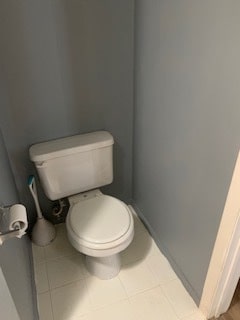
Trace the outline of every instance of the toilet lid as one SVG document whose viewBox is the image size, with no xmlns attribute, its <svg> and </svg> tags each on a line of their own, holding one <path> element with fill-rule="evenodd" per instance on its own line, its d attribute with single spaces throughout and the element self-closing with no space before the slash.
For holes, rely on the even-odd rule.
<svg viewBox="0 0 240 320">
<path fill-rule="evenodd" d="M 101 197 L 96 197 L 81 201 L 73 205 L 71 212 L 69 214 L 69 220 L 71 227 L 76 235 L 80 238 L 88 242 L 101 244 L 111 242 L 116 240 L 123 236 L 129 230 L 131 219 L 130 212 L 125 204 L 119 200 L 110 196 L 102 195 Z"/>
</svg>

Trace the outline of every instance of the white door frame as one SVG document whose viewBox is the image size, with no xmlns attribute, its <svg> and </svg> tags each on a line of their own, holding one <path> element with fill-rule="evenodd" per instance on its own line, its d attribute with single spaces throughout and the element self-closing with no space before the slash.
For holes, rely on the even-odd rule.
<svg viewBox="0 0 240 320">
<path fill-rule="evenodd" d="M 240 152 L 239 154 L 236 163 L 225 206 L 217 236 L 209 266 L 199 307 L 206 317 L 208 319 L 212 317 L 217 317 L 228 309 L 240 276 Z"/>
</svg>

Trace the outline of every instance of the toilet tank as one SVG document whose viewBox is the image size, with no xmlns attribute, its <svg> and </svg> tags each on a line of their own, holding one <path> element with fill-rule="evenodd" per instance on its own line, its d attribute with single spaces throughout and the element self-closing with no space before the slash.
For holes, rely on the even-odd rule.
<svg viewBox="0 0 240 320">
<path fill-rule="evenodd" d="M 82 134 L 32 145 L 29 150 L 30 158 L 34 163 L 37 169 L 41 184 L 48 198 L 52 200 L 58 199 L 96 188 L 109 184 L 113 181 L 113 168 L 112 153 L 114 140 L 111 134 L 105 131 L 98 131 L 92 133 Z"/>
</svg>

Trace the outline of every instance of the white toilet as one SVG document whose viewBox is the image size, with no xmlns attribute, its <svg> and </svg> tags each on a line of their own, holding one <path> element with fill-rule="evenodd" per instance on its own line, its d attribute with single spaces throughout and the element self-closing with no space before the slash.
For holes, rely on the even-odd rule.
<svg viewBox="0 0 240 320">
<path fill-rule="evenodd" d="M 70 242 L 76 250 L 86 255 L 86 264 L 89 271 L 96 276 L 102 279 L 110 279 L 114 277 L 119 273 L 121 264 L 119 254 L 122 251 L 131 243 L 134 235 L 134 227 L 133 218 L 130 210 L 126 204 L 114 197 L 102 194 L 98 188 L 111 183 L 113 179 L 113 165 L 112 160 L 113 138 L 111 134 L 105 131 L 96 132 L 63 138 L 33 145 L 30 149 L 30 158 L 35 164 L 44 190 L 49 199 L 54 200 L 60 199 L 64 197 L 68 197 L 70 205 L 66 220 L 66 225 L 68 237 Z"/>
</svg>

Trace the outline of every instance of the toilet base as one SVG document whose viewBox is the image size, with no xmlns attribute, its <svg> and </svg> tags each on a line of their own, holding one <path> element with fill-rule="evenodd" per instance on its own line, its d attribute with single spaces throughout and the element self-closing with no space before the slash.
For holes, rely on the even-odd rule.
<svg viewBox="0 0 240 320">
<path fill-rule="evenodd" d="M 121 266 L 120 256 L 119 254 L 115 254 L 110 256 L 104 257 L 98 257 L 86 256 L 86 266 L 89 272 L 95 276 L 101 279 L 106 280 L 111 279 L 117 276 L 120 270 Z"/>
</svg>

